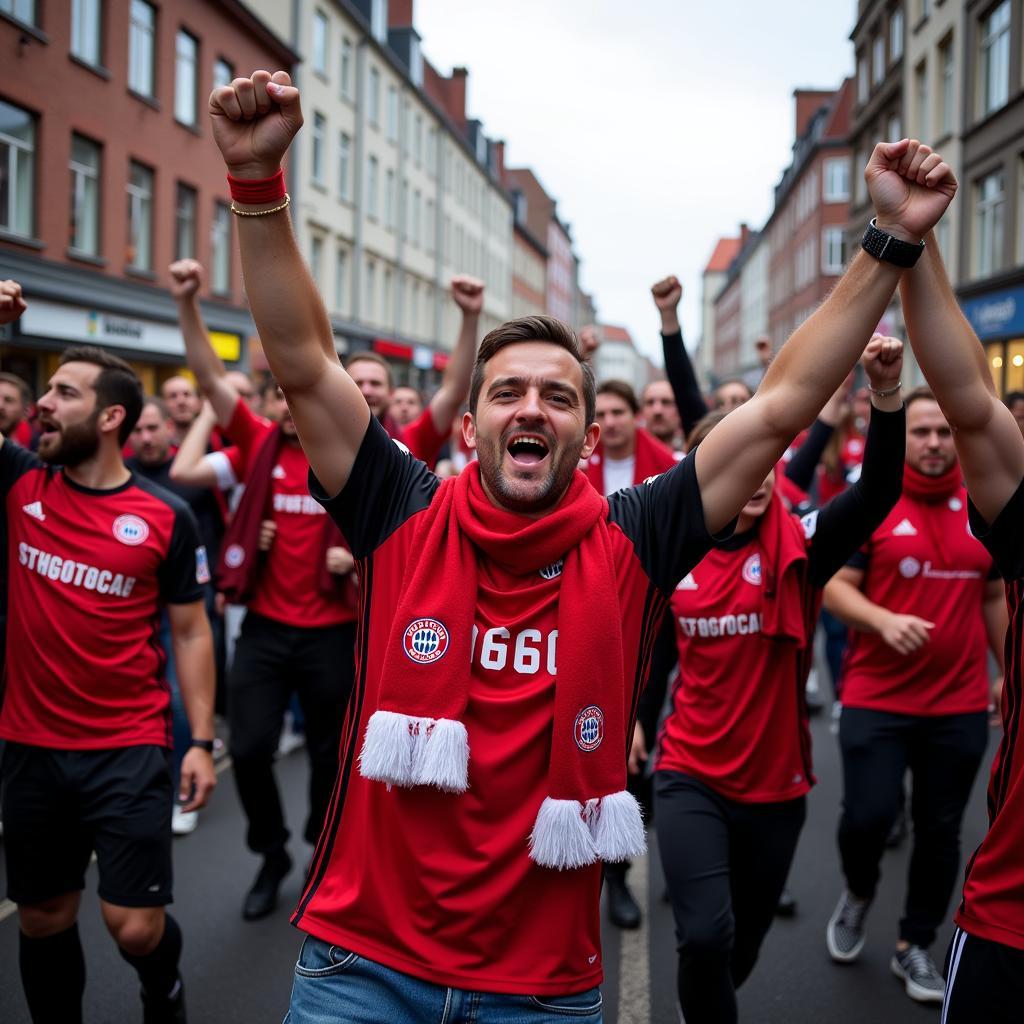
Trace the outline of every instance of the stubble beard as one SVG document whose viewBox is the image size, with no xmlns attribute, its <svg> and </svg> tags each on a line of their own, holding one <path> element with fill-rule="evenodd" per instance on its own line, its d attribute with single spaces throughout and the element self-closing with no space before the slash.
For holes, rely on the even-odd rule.
<svg viewBox="0 0 1024 1024">
<path fill-rule="evenodd" d="M 547 474 L 538 481 L 518 481 L 506 473 L 503 467 L 505 441 L 478 443 L 477 452 L 481 475 L 486 488 L 500 503 L 503 508 L 513 512 L 533 514 L 547 510 L 557 504 L 568 487 L 579 460 L 579 455 L 573 455 L 570 446 L 555 446 L 549 439 L 550 465 Z"/>
</svg>

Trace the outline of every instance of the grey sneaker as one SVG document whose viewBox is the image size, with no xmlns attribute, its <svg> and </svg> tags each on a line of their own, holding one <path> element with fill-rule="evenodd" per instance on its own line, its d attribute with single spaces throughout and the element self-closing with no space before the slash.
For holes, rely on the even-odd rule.
<svg viewBox="0 0 1024 1024">
<path fill-rule="evenodd" d="M 903 951 L 895 951 L 890 964 L 893 973 L 904 982 L 907 995 L 916 1001 L 942 1003 L 944 995 L 945 981 L 927 951 L 916 945 L 912 945 Z"/>
<path fill-rule="evenodd" d="M 865 943 L 864 921 L 871 904 L 871 900 L 861 900 L 851 894 L 848 890 L 844 890 L 828 923 L 826 934 L 827 947 L 830 955 L 834 961 L 842 963 L 852 962 L 857 959 Z"/>
</svg>

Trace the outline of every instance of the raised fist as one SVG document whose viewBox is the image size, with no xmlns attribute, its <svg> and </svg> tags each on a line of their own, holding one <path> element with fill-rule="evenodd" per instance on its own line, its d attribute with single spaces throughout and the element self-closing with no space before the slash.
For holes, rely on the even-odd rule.
<svg viewBox="0 0 1024 1024">
<path fill-rule="evenodd" d="M 951 169 L 938 154 L 916 140 L 905 139 L 895 143 L 881 143 L 876 145 L 864 174 L 871 200 L 875 208 L 879 228 L 905 241 L 919 243 L 943 216 L 957 190 L 957 181 Z"/>
<path fill-rule="evenodd" d="M 588 325 L 581 328 L 578 333 L 578 338 L 582 357 L 585 361 L 589 361 L 600 344 L 600 337 L 594 325 Z"/>
<path fill-rule="evenodd" d="M 861 363 L 864 368 L 871 387 L 878 391 L 891 389 L 899 382 L 903 363 L 903 343 L 899 339 L 875 333 L 872 337 L 861 357 Z"/>
<path fill-rule="evenodd" d="M 203 267 L 196 259 L 186 258 L 172 263 L 168 268 L 171 278 L 170 293 L 176 301 L 186 300 L 194 297 L 202 285 L 203 279 Z"/>
<path fill-rule="evenodd" d="M 669 276 L 652 285 L 651 292 L 657 307 L 660 311 L 672 310 L 676 308 L 681 300 L 683 292 L 682 285 L 676 276 Z"/>
<path fill-rule="evenodd" d="M 27 304 L 23 301 L 21 285 L 16 281 L 9 279 L 0 281 L 0 325 L 12 323 L 18 319 L 27 308 Z"/>
<path fill-rule="evenodd" d="M 483 309 L 485 284 L 482 280 L 465 275 L 457 275 L 452 278 L 451 283 L 452 298 L 465 315 L 479 315 Z"/>
<path fill-rule="evenodd" d="M 298 89 L 292 86 L 288 72 L 278 71 L 273 74 L 262 70 L 253 72 L 251 78 L 237 78 L 229 85 L 214 89 L 209 100 L 209 110 L 214 137 L 230 173 L 235 177 L 255 179 L 269 177 L 276 173 L 293 138 L 303 123 Z"/>
</svg>

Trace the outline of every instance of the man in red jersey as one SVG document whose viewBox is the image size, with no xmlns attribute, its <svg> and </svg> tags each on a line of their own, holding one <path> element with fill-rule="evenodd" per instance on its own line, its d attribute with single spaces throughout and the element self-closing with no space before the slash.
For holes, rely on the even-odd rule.
<svg viewBox="0 0 1024 1024">
<path fill-rule="evenodd" d="M 927 952 L 947 912 L 959 865 L 961 820 L 988 740 L 988 648 L 1001 658 L 1006 616 L 1002 583 L 994 575 L 992 557 L 967 530 L 967 497 L 949 426 L 930 391 L 921 388 L 907 395 L 907 443 L 902 497 L 866 545 L 824 590 L 827 608 L 853 630 L 844 668 L 840 736 L 844 778 L 844 801 L 838 836 L 846 888 L 828 928 L 827 943 L 833 959 L 844 964 L 858 958 L 864 942 L 864 919 L 875 892 L 886 839 L 904 804 L 904 776 L 909 768 L 913 778 L 914 847 L 910 861 L 905 906 L 892 966 L 913 1000 L 941 1002 L 944 982 Z"/>
<path fill-rule="evenodd" d="M 246 204 L 236 197 L 247 291 L 271 368 L 286 394 L 312 469 L 311 490 L 343 527 L 360 571 L 360 671 L 343 733 L 341 765 L 330 812 L 294 922 L 308 933 L 295 972 L 290 1015 L 299 1024 L 324 1016 L 371 1021 L 468 1015 L 490 1023 L 528 1012 L 533 1019 L 601 1021 L 600 862 L 627 859 L 644 849 L 639 809 L 626 792 L 626 750 L 652 639 L 674 588 L 730 523 L 790 443 L 845 378 L 890 299 L 902 272 L 894 265 L 859 255 L 829 297 L 779 352 L 756 396 L 716 427 L 695 454 L 649 482 L 603 499 L 575 469 L 599 440 L 594 379 L 570 329 L 549 317 L 525 317 L 490 332 L 478 354 L 463 431 L 479 460 L 444 484 L 391 442 L 335 356 L 328 319 L 277 198 Z M 302 122 L 298 94 L 286 72 L 257 72 L 211 94 L 210 118 L 236 194 L 276 195 L 280 162 Z M 928 231 L 949 204 L 946 171 L 923 187 L 892 179 L 905 143 L 876 148 L 871 164 L 876 202 L 909 230 Z"/>
<path fill-rule="evenodd" d="M 942 1024 L 1009 1024 L 1020 1020 L 1024 997 L 1024 744 L 1019 739 L 1024 695 L 1021 659 L 1024 623 L 1024 443 L 1013 414 L 997 399 L 983 349 L 958 305 L 932 234 L 903 236 L 925 239 L 925 256 L 901 281 L 901 297 L 910 340 L 920 365 L 950 425 L 969 493 L 971 530 L 992 555 L 1004 580 L 1010 621 L 1005 648 L 1005 678 L 1002 701 L 1003 735 L 991 772 L 988 803 L 989 831 L 968 864 L 962 900 L 955 918 L 958 926 L 947 960 L 947 984 Z M 926 146 L 911 145 L 901 158 L 901 173 L 919 180 L 933 168 L 935 156 Z"/>
<path fill-rule="evenodd" d="M 414 422 L 423 414 L 424 408 L 422 397 L 417 389 L 410 386 L 399 386 L 393 389 L 389 406 L 389 411 L 400 427 L 404 427 Z"/>
<path fill-rule="evenodd" d="M 120 453 L 142 404 L 141 384 L 125 362 L 96 348 L 67 349 L 40 402 L 40 458 L 0 440 L 0 492 L 5 497 L 1 521 L 8 535 L 10 628 L 16 641 L 7 652 L 5 697 L 0 722 L 0 738 L 5 739 L 3 811 L 8 897 L 19 905 L 21 977 L 32 1020 L 41 1024 L 81 1021 L 85 968 L 76 922 L 86 868 L 94 850 L 99 866 L 101 911 L 121 954 L 139 973 L 146 1021 L 185 1021 L 184 1000 L 178 968 L 182 939 L 177 923 L 164 909 L 171 900 L 171 782 L 169 696 L 155 633 L 161 606 L 167 606 L 180 682 L 195 739 L 181 767 L 181 794 L 189 811 L 204 804 L 216 782 L 212 760 L 213 657 L 201 588 L 209 574 L 193 517 L 183 501 L 125 469 Z M 47 637 L 45 645 L 24 640 Z"/>
</svg>

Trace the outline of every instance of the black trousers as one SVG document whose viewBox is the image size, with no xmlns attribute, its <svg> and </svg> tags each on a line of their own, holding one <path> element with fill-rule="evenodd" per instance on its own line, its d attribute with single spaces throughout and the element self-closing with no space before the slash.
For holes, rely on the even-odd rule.
<svg viewBox="0 0 1024 1024">
<path fill-rule="evenodd" d="M 941 1024 L 976 1024 L 983 1021 L 987 1024 L 1019 1024 L 1024 1014 L 1024 950 L 970 935 L 957 928 L 947 954 L 945 974 L 948 980 Z"/>
<path fill-rule="evenodd" d="M 308 842 L 315 843 L 322 828 L 337 772 L 341 728 L 354 677 L 355 623 L 316 629 L 289 626 L 250 612 L 245 617 L 228 680 L 228 716 L 235 783 L 248 821 L 247 844 L 252 851 L 265 854 L 283 849 L 288 836 L 273 767 L 284 716 L 293 692 L 297 693 L 306 721 L 306 746 L 310 761 L 309 810 L 303 835 Z"/>
<path fill-rule="evenodd" d="M 726 799 L 696 779 L 678 772 L 656 771 L 654 784 L 658 845 L 674 912 L 679 958 L 677 980 L 680 1005 L 687 1024 L 731 1024 L 737 1020 L 735 991 L 749 975 L 771 923 L 789 872 L 806 813 L 805 797 L 777 803 L 742 803 Z"/>
<path fill-rule="evenodd" d="M 910 860 L 904 914 L 899 926 L 899 939 L 927 948 L 934 941 L 938 928 L 946 918 L 960 867 L 960 831 L 964 811 L 988 741 L 987 712 L 942 716 L 913 716 L 856 708 L 843 708 L 839 733 L 844 775 L 844 798 L 837 839 L 848 890 L 861 899 L 874 897 L 887 835 L 904 803 L 904 777 L 908 768 L 912 774 L 911 816 L 913 824 L 913 848 Z"/>
</svg>

